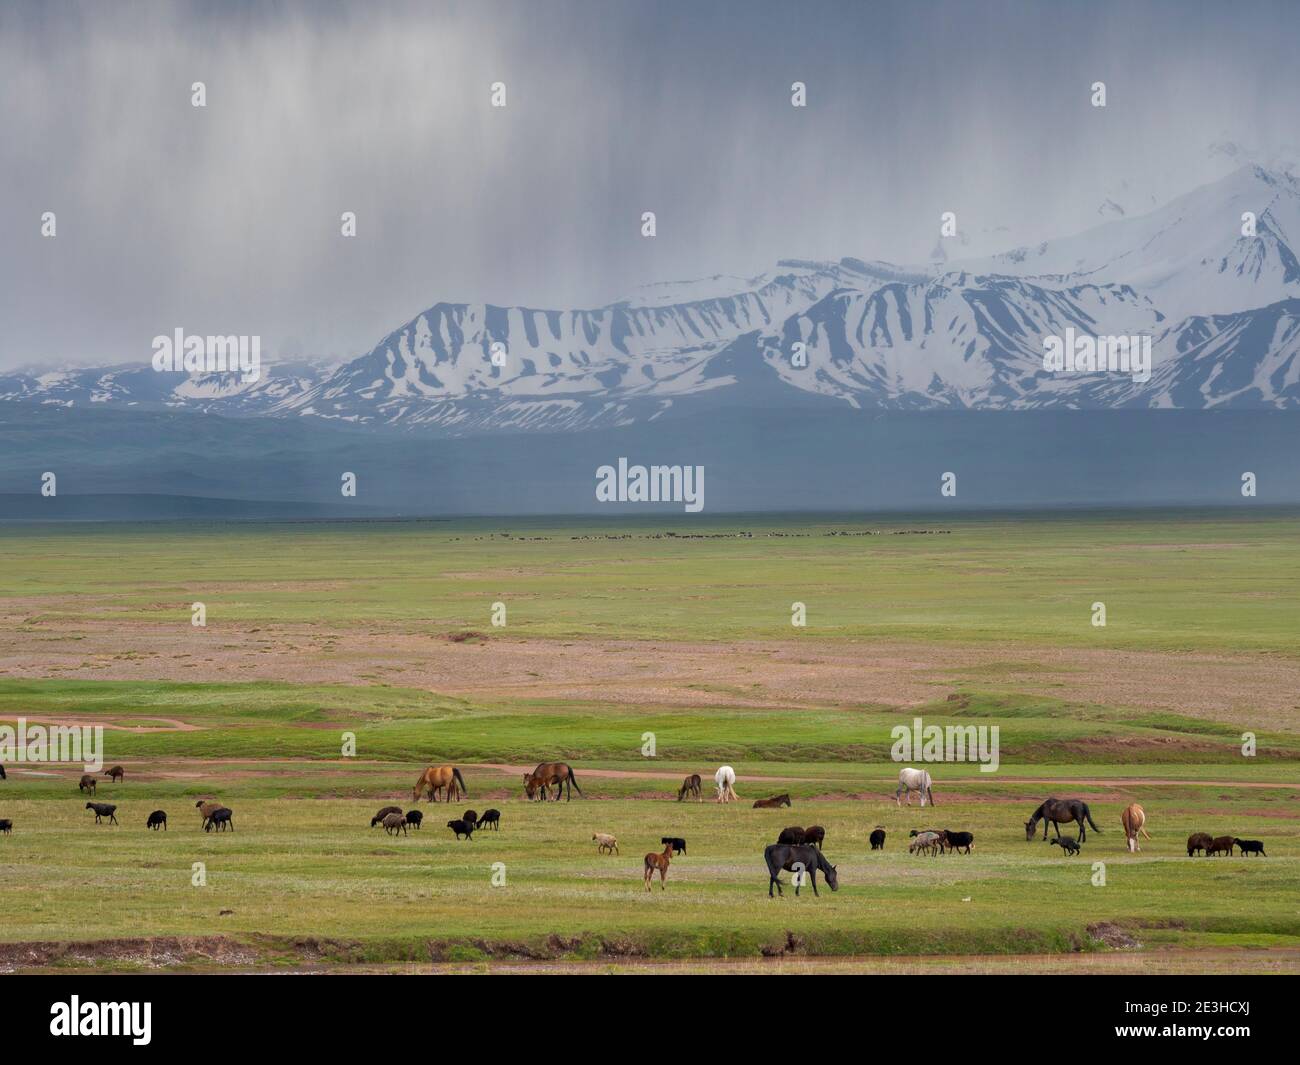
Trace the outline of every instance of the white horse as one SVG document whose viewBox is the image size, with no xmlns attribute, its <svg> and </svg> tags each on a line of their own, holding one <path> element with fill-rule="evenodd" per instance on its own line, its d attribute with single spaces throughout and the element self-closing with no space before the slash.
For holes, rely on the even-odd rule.
<svg viewBox="0 0 1300 1065">
<path fill-rule="evenodd" d="M 910 806 L 912 792 L 920 792 L 921 807 L 926 807 L 927 797 L 931 805 L 935 804 L 931 790 L 931 777 L 928 771 L 909 768 L 904 768 L 899 771 L 898 784 L 896 791 L 896 805 L 901 806 L 900 798 L 906 790 L 908 806 Z"/>
<path fill-rule="evenodd" d="M 719 768 L 715 774 L 715 781 L 718 794 L 717 801 L 723 803 L 736 800 L 737 796 L 734 787 L 736 776 L 734 769 L 727 764 Z"/>
</svg>

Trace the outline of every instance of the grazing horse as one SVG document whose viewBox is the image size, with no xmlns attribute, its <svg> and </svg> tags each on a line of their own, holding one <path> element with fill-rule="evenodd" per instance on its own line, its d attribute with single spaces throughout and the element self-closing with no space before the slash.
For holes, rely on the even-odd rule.
<svg viewBox="0 0 1300 1065">
<path fill-rule="evenodd" d="M 718 794 L 717 801 L 723 803 L 738 800 L 734 787 L 736 776 L 734 769 L 728 765 L 722 765 L 715 774 L 715 782 Z"/>
<path fill-rule="evenodd" d="M 648 893 L 651 889 L 651 884 L 654 873 L 658 871 L 661 881 L 661 891 L 666 889 L 666 876 L 673 850 L 672 842 L 670 841 L 661 854 L 652 852 L 645 855 L 644 864 L 644 878 L 645 888 Z"/>
<path fill-rule="evenodd" d="M 895 795 L 896 805 L 901 806 L 900 797 L 906 792 L 908 805 L 910 806 L 911 794 L 915 792 L 920 792 L 921 806 L 924 807 L 928 798 L 930 804 L 935 805 L 931 789 L 931 777 L 928 771 L 909 768 L 904 768 L 899 771 L 898 784 Z"/>
<path fill-rule="evenodd" d="M 580 797 L 582 793 L 572 769 L 566 762 L 542 763 L 530 774 L 524 774 L 524 785 L 527 798 L 531 800 L 540 793 L 540 801 L 547 801 L 550 786 L 556 786 L 555 801 L 559 801 L 561 794 L 565 794 L 567 801 L 571 801 L 572 789 L 577 788 Z"/>
<path fill-rule="evenodd" d="M 702 802 L 702 780 L 700 774 L 694 774 L 685 778 L 681 787 L 678 792 L 677 801 L 682 801 L 688 794 L 692 795 L 700 802 Z"/>
<path fill-rule="evenodd" d="M 1077 822 L 1079 826 L 1079 842 L 1086 842 L 1085 818 L 1088 825 L 1099 834 L 1102 830 L 1093 823 L 1087 803 L 1077 799 L 1061 799 L 1049 798 L 1036 809 L 1030 820 L 1025 822 L 1026 840 L 1031 842 L 1034 838 L 1036 825 L 1041 819 L 1044 824 L 1042 840 L 1046 841 L 1048 836 L 1048 821 L 1055 825 L 1056 835 L 1060 839 L 1060 824 L 1064 823 Z"/>
<path fill-rule="evenodd" d="M 817 847 L 808 845 L 771 844 L 764 848 L 764 857 L 769 873 L 769 899 L 773 896 L 771 887 L 775 886 L 779 894 L 784 895 L 778 874 L 783 870 L 795 872 L 795 893 L 798 898 L 804 873 L 808 876 L 815 896 L 819 896 L 816 883 L 816 874 L 820 869 L 833 892 L 838 890 L 837 870 L 828 861 Z"/>
<path fill-rule="evenodd" d="M 437 801 L 437 793 L 445 789 L 447 802 L 458 800 L 463 795 L 468 798 L 468 789 L 457 766 L 443 766 L 426 768 L 413 789 L 413 801 L 417 801 L 426 793 L 431 801 Z"/>
<path fill-rule="evenodd" d="M 1132 803 L 1121 813 L 1121 821 L 1126 835 L 1128 850 L 1132 853 L 1139 851 L 1138 838 L 1139 832 L 1149 840 L 1151 838 L 1145 829 L 1145 814 L 1143 809 L 1138 803 Z"/>
</svg>

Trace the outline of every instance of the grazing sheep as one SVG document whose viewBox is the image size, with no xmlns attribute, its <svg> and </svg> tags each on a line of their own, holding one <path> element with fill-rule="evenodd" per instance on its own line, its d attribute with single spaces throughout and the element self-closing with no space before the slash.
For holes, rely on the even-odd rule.
<svg viewBox="0 0 1300 1065">
<path fill-rule="evenodd" d="M 147 829 L 157 830 L 161 827 L 165 831 L 167 827 L 167 816 L 164 810 L 154 810 L 148 817 L 146 824 Z"/>
<path fill-rule="evenodd" d="M 224 831 L 228 825 L 233 832 L 233 812 L 229 808 L 220 807 L 211 814 L 204 826 L 204 832 L 211 831 L 215 825 L 219 831 Z"/>
<path fill-rule="evenodd" d="M 925 852 L 932 855 L 937 854 L 941 847 L 942 838 L 937 831 L 928 830 L 919 832 L 915 831 L 911 834 L 915 837 L 909 847 L 909 853 Z"/>
<path fill-rule="evenodd" d="M 106 771 L 104 775 L 115 782 L 120 782 L 124 777 L 124 771 L 122 766 L 118 765 Z"/>
<path fill-rule="evenodd" d="M 468 824 L 474 825 L 477 829 L 478 819 L 477 812 L 471 809 L 466 811 L 462 815 L 461 820 L 465 821 Z"/>
<path fill-rule="evenodd" d="M 869 838 L 872 850 L 883 850 L 886 837 L 886 833 L 883 827 L 878 827 L 872 831 Z"/>
<path fill-rule="evenodd" d="M 793 826 L 783 829 L 780 833 L 777 842 L 778 844 L 799 845 L 803 845 L 805 841 L 805 830 L 800 826 Z"/>
<path fill-rule="evenodd" d="M 407 824 L 417 829 L 421 828 L 423 816 L 422 812 L 418 810 L 412 810 L 405 813 L 405 820 Z"/>
<path fill-rule="evenodd" d="M 468 840 L 472 840 L 472 834 L 476 827 L 474 823 L 467 822 L 462 819 L 457 819 L 446 822 L 446 827 L 451 828 L 458 840 L 462 834 Z"/>
<path fill-rule="evenodd" d="M 370 827 L 374 827 L 378 824 L 382 824 L 385 818 L 392 813 L 403 814 L 401 807 L 397 806 L 387 806 L 380 809 L 372 818 L 370 823 Z"/>
<path fill-rule="evenodd" d="M 382 823 L 386 833 L 396 835 L 399 830 L 405 835 L 408 834 L 406 826 L 407 824 L 407 818 L 401 813 L 394 812 L 387 814 L 384 818 Z"/>
<path fill-rule="evenodd" d="M 106 804 L 94 802 L 88 802 L 84 808 L 95 811 L 95 824 L 101 823 L 102 818 L 107 817 L 112 825 L 117 823 L 115 816 L 116 805 Z"/>
<path fill-rule="evenodd" d="M 944 852 L 945 838 L 941 830 L 928 829 L 926 830 L 912 830 L 908 836 L 919 838 L 923 837 L 927 840 L 924 849 L 929 853 L 936 854 Z"/>
<path fill-rule="evenodd" d="M 485 829 L 489 826 L 495 831 L 499 831 L 499 825 L 501 814 L 499 810 L 494 808 L 485 811 L 478 822 L 479 831 Z"/>
<path fill-rule="evenodd" d="M 808 826 L 804 831 L 805 843 L 809 845 L 813 845 L 821 849 L 825 836 L 825 830 L 821 825 Z"/>
<path fill-rule="evenodd" d="M 598 853 L 618 853 L 618 846 L 616 837 L 603 833 L 593 833 L 592 840 L 598 842 Z"/>
<path fill-rule="evenodd" d="M 0 833 L 7 834 L 11 834 L 12 830 L 12 820 L 8 819 L 0 819 Z"/>
<path fill-rule="evenodd" d="M 963 848 L 966 854 L 970 854 L 970 849 L 973 844 L 973 834 L 965 831 L 954 832 L 949 830 L 942 830 L 945 846 L 950 853 Z"/>
<path fill-rule="evenodd" d="M 1072 856 L 1077 855 L 1080 851 L 1080 846 L 1078 840 L 1068 837 L 1063 837 L 1059 839 L 1053 839 L 1050 841 L 1051 845 L 1058 845 L 1066 852 L 1067 856 Z"/>
<path fill-rule="evenodd" d="M 1233 848 L 1235 841 L 1234 837 L 1223 836 L 1214 838 L 1209 846 L 1206 850 L 1206 855 L 1208 856 L 1220 853 L 1227 853 L 1230 857 L 1233 853 Z"/>
<path fill-rule="evenodd" d="M 97 782 L 95 778 L 88 774 L 83 774 L 80 779 L 78 787 L 83 793 L 88 790 L 91 794 L 95 794 Z"/>
<path fill-rule="evenodd" d="M 199 799 L 195 804 L 201 815 L 201 822 L 206 823 L 213 813 L 222 808 L 222 804 L 216 800 L 208 799 Z"/>
<path fill-rule="evenodd" d="M 1192 857 L 1196 852 L 1207 852 L 1213 842 L 1213 838 L 1207 833 L 1200 832 L 1191 834 L 1188 838 L 1187 843 L 1187 853 L 1188 857 Z"/>
<path fill-rule="evenodd" d="M 661 837 L 661 844 L 671 845 L 674 853 L 686 853 L 686 842 L 683 838 L 677 837 Z"/>
<path fill-rule="evenodd" d="M 1259 854 L 1262 856 L 1267 856 L 1262 841 L 1252 840 L 1245 840 L 1234 838 L 1234 842 L 1238 847 L 1242 856 L 1249 854 Z"/>
</svg>

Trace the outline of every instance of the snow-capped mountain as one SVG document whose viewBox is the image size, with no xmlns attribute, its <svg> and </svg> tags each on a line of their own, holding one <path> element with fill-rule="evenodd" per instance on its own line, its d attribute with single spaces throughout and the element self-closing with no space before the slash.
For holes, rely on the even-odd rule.
<svg viewBox="0 0 1300 1065">
<path fill-rule="evenodd" d="M 600 309 L 562 310 L 439 302 L 386 336 L 369 352 L 329 372 L 307 364 L 269 366 L 257 384 L 241 385 L 228 375 L 162 375 L 147 365 L 0 377 L 0 400 L 183 408 L 227 414 L 306 418 L 456 434 L 613 426 L 724 406 L 831 405 L 862 408 L 1297 407 L 1300 403 L 1300 186 L 1289 173 L 1247 166 L 1144 215 L 1124 215 L 1081 234 L 981 259 L 944 261 L 913 269 L 849 258 L 834 263 L 787 260 L 754 279 L 723 276 L 653 286 Z M 1153 354 L 1150 381 L 1117 374 L 1054 375 L 1043 371 L 1043 340 L 1071 329 L 1082 335 L 1149 335 Z"/>
</svg>

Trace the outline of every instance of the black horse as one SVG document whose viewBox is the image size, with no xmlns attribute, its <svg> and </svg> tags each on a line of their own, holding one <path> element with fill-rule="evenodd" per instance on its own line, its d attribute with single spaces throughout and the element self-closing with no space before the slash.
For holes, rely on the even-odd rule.
<svg viewBox="0 0 1300 1065">
<path fill-rule="evenodd" d="M 783 896 L 779 873 L 784 870 L 806 873 L 817 897 L 816 873 L 820 870 L 824 875 L 833 892 L 838 890 L 838 881 L 836 867 L 830 864 L 817 847 L 808 845 L 771 844 L 765 848 L 764 857 L 770 874 L 769 895 L 771 899 L 773 884 Z M 795 883 L 797 897 L 803 881 L 799 877 Z"/>
<path fill-rule="evenodd" d="M 1087 802 L 1076 799 L 1064 799 L 1048 798 L 1036 809 L 1030 820 L 1025 822 L 1026 836 L 1027 841 L 1033 841 L 1037 822 L 1043 821 L 1043 840 L 1047 841 L 1049 821 L 1055 826 L 1057 840 L 1061 838 L 1060 823 L 1078 822 L 1079 827 L 1079 842 L 1086 842 L 1085 821 L 1096 832 L 1102 832 L 1092 820 Z"/>
</svg>

